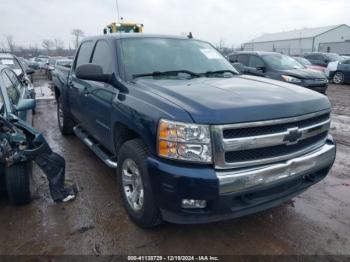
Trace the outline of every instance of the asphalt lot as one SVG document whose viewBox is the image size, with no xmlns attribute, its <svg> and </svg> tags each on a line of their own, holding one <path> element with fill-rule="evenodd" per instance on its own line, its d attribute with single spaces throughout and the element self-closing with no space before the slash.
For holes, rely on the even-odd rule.
<svg viewBox="0 0 350 262">
<path fill-rule="evenodd" d="M 38 104 L 37 113 L 34 117 L 34 126 L 43 132 L 53 149 L 63 155 L 67 162 L 67 176 L 76 182 L 79 188 L 78 198 L 72 203 L 57 205 L 50 199 L 46 179 L 38 168 L 34 167 L 35 192 L 33 202 L 26 206 L 18 207 L 10 206 L 5 196 L 0 196 L 0 254 L 29 254 L 34 255 L 43 254 L 47 255 L 68 254 L 143 254 L 213 254 L 217 255 L 234 254 L 350 254 L 350 85 L 339 86 L 331 85 L 328 92 L 333 108 L 333 116 L 332 133 L 338 143 L 336 163 L 327 178 L 294 199 L 278 207 L 256 214 L 228 221 L 203 225 L 182 225 L 166 224 L 154 230 L 143 230 L 134 225 L 128 218 L 123 208 L 115 180 L 115 171 L 105 166 L 77 137 L 62 137 L 57 127 L 56 106 L 54 100 L 41 100 Z M 38 87 L 48 83 L 36 76 Z"/>
</svg>

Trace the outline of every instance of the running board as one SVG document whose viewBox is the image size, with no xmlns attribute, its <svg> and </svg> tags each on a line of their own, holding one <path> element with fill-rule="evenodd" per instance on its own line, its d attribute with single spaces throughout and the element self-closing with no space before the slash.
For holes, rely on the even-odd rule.
<svg viewBox="0 0 350 262">
<path fill-rule="evenodd" d="M 110 156 L 101 149 L 101 145 L 98 144 L 93 142 L 93 140 L 89 138 L 89 136 L 87 132 L 79 126 L 75 126 L 73 129 L 76 136 L 80 138 L 99 158 L 108 166 L 112 168 L 117 168 L 117 162 L 114 161 L 112 156 Z"/>
</svg>

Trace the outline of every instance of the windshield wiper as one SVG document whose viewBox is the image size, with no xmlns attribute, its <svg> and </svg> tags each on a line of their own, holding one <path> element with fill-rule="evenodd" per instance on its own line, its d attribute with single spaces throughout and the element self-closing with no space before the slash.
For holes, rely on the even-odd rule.
<svg viewBox="0 0 350 262">
<path fill-rule="evenodd" d="M 157 71 L 150 73 L 139 74 L 135 74 L 131 77 L 133 77 L 133 79 L 140 77 L 145 77 L 150 76 L 154 77 L 165 76 L 176 76 L 180 74 L 181 73 L 187 74 L 193 77 L 200 77 L 201 75 L 197 73 L 187 70 L 175 70 L 171 71 Z"/>
<path fill-rule="evenodd" d="M 216 71 L 208 71 L 202 74 L 203 75 L 207 77 L 218 74 L 231 73 L 233 75 L 237 75 L 237 73 L 231 70 L 218 70 Z"/>
</svg>

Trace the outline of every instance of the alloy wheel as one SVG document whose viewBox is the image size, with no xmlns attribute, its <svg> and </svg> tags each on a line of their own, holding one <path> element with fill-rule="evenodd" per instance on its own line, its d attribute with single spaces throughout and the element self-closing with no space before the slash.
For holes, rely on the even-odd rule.
<svg viewBox="0 0 350 262">
<path fill-rule="evenodd" d="M 123 161 L 122 167 L 122 183 L 125 195 L 129 205 L 134 211 L 138 211 L 142 209 L 144 202 L 144 191 L 142 179 L 141 174 L 137 165 L 132 159 L 128 158 Z"/>
</svg>

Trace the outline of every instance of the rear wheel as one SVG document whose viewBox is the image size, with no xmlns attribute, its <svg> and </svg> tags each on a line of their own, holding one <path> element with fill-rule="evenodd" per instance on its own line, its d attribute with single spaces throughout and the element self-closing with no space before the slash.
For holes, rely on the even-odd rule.
<svg viewBox="0 0 350 262">
<path fill-rule="evenodd" d="M 5 168 L 5 172 L 6 186 L 8 197 L 11 203 L 17 205 L 21 205 L 29 203 L 31 200 L 30 184 L 31 168 L 31 164 L 27 162 L 21 162 L 11 166 Z"/>
<path fill-rule="evenodd" d="M 334 76 L 333 77 L 333 83 L 338 84 L 343 84 L 344 82 L 344 74 L 341 72 L 335 72 Z"/>
<path fill-rule="evenodd" d="M 141 227 L 146 228 L 150 228 L 159 225 L 162 221 L 159 209 L 156 204 L 153 193 L 146 163 L 147 159 L 147 149 L 141 139 L 134 139 L 123 144 L 118 155 L 118 170 L 117 168 L 119 189 L 121 193 L 124 205 L 131 220 Z"/>
<path fill-rule="evenodd" d="M 69 135 L 73 134 L 73 130 L 74 124 L 73 120 L 71 118 L 64 108 L 63 104 L 60 97 L 57 100 L 57 113 L 58 125 L 60 130 L 63 135 Z"/>
</svg>

